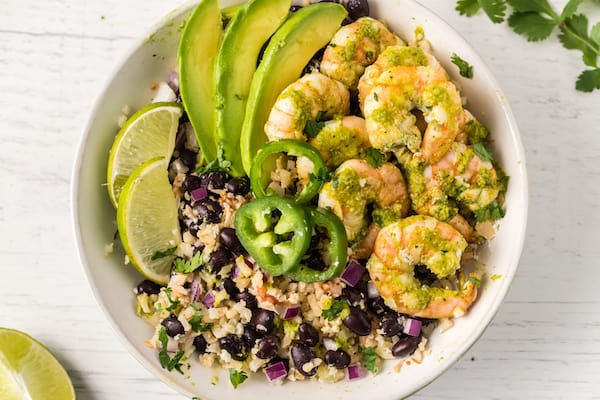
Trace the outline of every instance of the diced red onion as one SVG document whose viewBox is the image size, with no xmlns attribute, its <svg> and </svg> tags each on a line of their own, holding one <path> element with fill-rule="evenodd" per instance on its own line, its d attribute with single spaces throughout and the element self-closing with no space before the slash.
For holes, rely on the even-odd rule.
<svg viewBox="0 0 600 400">
<path fill-rule="evenodd" d="M 232 279 L 236 279 L 239 275 L 240 271 L 239 267 L 236 265 L 232 270 L 230 274 L 230 276 Z"/>
<path fill-rule="evenodd" d="M 340 279 L 348 285 L 354 287 L 358 282 L 366 270 L 365 267 L 358 262 L 354 260 L 350 260 L 346 268 L 342 273 Z"/>
<path fill-rule="evenodd" d="M 283 307 L 282 312 L 278 313 L 283 320 L 287 320 L 291 319 L 295 317 L 299 314 L 301 308 L 300 305 L 288 305 Z"/>
<path fill-rule="evenodd" d="M 330 337 L 323 337 L 322 339 L 322 343 L 325 348 L 325 349 L 334 351 L 338 349 L 337 343 L 336 340 Z"/>
<path fill-rule="evenodd" d="M 194 279 L 191 283 L 190 288 L 190 297 L 192 302 L 195 302 L 199 300 L 201 293 L 202 290 L 200 282 L 198 279 Z"/>
<path fill-rule="evenodd" d="M 369 281 L 367 285 L 367 294 L 370 299 L 373 299 L 379 297 L 380 295 L 376 287 L 372 281 Z"/>
<path fill-rule="evenodd" d="M 360 364 L 354 364 L 347 367 L 347 377 L 349 381 L 360 379 L 366 376 L 366 369 Z"/>
<path fill-rule="evenodd" d="M 208 308 L 213 308 L 215 300 L 214 294 L 212 291 L 208 291 L 201 302 Z"/>
<path fill-rule="evenodd" d="M 280 362 L 275 363 L 264 368 L 266 374 L 269 381 L 272 382 L 283 378 L 287 376 L 288 372 L 283 361 L 278 361 Z"/>
<path fill-rule="evenodd" d="M 407 334 L 407 335 L 415 337 L 419 336 L 421 331 L 422 323 L 421 321 L 416 319 L 408 318 L 405 322 L 403 330 L 403 333 Z"/>
<path fill-rule="evenodd" d="M 208 190 L 204 187 L 199 187 L 191 192 L 190 194 L 193 201 L 198 201 L 206 199 L 208 195 Z"/>
</svg>

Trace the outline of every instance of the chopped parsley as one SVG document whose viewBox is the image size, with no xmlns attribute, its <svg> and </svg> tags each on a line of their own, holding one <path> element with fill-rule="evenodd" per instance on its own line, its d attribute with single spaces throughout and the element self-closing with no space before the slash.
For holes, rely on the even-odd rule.
<svg viewBox="0 0 600 400">
<path fill-rule="evenodd" d="M 459 71 L 460 75 L 466 78 L 471 79 L 473 78 L 473 66 L 471 66 L 468 62 L 464 60 L 455 53 L 451 56 L 451 60 L 459 69 Z"/>
<path fill-rule="evenodd" d="M 372 147 L 368 147 L 365 151 L 365 156 L 364 158 L 367 163 L 374 168 L 377 168 L 381 166 L 385 160 L 385 156 L 380 152 L 376 149 Z"/>
<path fill-rule="evenodd" d="M 173 368 L 183 375 L 181 368 L 183 365 L 180 361 L 184 354 L 184 351 L 178 351 L 172 358 L 168 355 L 167 350 L 168 338 L 167 333 L 165 327 L 161 327 L 158 338 L 161 344 L 161 349 L 159 353 L 159 360 L 162 368 L 172 372 Z"/>
<path fill-rule="evenodd" d="M 374 348 L 372 347 L 367 347 L 362 350 L 363 356 L 363 361 L 365 368 L 374 374 L 378 372 L 377 365 L 377 356 Z"/>
<path fill-rule="evenodd" d="M 482 161 L 486 161 L 490 162 L 493 161 L 493 157 L 491 153 L 482 142 L 478 142 L 473 145 L 473 149 L 475 153 Z"/>
<path fill-rule="evenodd" d="M 181 258 L 177 258 L 175 261 L 175 266 L 174 271 L 180 273 L 184 273 L 188 274 L 193 272 L 197 269 L 202 265 L 202 255 L 200 251 L 197 251 L 194 255 L 191 260 L 185 260 Z"/>
<path fill-rule="evenodd" d="M 238 371 L 233 368 L 229 368 L 229 375 L 230 381 L 232 385 L 235 389 L 248 378 L 247 374 L 243 371 Z"/>
<path fill-rule="evenodd" d="M 151 260 L 153 261 L 159 259 L 170 256 L 174 254 L 177 248 L 176 246 L 167 249 L 163 251 L 157 251 L 151 256 Z"/>
<path fill-rule="evenodd" d="M 329 307 L 329 308 L 323 310 L 321 316 L 327 320 L 331 321 L 335 319 L 344 309 L 346 305 L 345 305 L 344 301 L 336 299 L 334 299 Z"/>
</svg>

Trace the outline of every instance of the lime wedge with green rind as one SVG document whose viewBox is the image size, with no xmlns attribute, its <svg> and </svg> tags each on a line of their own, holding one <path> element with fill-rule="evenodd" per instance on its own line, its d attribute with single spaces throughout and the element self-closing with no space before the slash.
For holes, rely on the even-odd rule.
<svg viewBox="0 0 600 400">
<path fill-rule="evenodd" d="M 10 329 L 0 328 L 0 400 L 20 400 L 24 399 L 39 400 L 70 400 L 75 399 L 75 392 L 69 377 L 63 367 L 43 345 L 25 333 Z"/>
<path fill-rule="evenodd" d="M 180 104 L 172 102 L 160 102 L 147 105 L 131 116 L 116 136 L 110 151 L 107 174 L 108 190 L 112 203 L 116 208 L 122 188 L 133 171 L 146 161 L 156 157 L 162 157 L 169 160 L 173 151 L 180 118 L 183 112 L 183 108 Z"/>
<path fill-rule="evenodd" d="M 159 157 L 150 160 L 143 164 L 133 172 L 122 189 L 117 208 L 117 221 L 120 238 L 126 253 L 130 261 L 146 278 L 163 285 L 167 284 L 170 276 L 171 265 L 174 259 L 173 251 L 181 241 L 181 237 L 178 216 L 178 204 L 168 178 L 167 163 L 166 159 Z"/>
</svg>

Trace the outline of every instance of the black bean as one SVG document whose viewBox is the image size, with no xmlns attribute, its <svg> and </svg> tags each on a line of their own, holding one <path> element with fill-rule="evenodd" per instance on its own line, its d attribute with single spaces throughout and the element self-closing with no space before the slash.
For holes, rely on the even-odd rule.
<svg viewBox="0 0 600 400">
<path fill-rule="evenodd" d="M 223 281 L 223 287 L 231 299 L 235 299 L 240 293 L 240 292 L 235 282 L 230 278 L 225 278 Z"/>
<path fill-rule="evenodd" d="M 137 285 L 137 289 L 136 289 L 138 294 L 145 293 L 149 295 L 156 294 L 160 292 L 161 287 L 160 285 L 156 283 L 146 279 L 147 280 L 143 280 Z"/>
<path fill-rule="evenodd" d="M 235 255 L 241 255 L 246 253 L 245 249 L 242 246 L 236 233 L 235 229 L 228 227 L 224 227 L 220 232 L 219 236 L 221 244 L 228 249 Z"/>
<path fill-rule="evenodd" d="M 317 365 L 307 371 L 302 367 L 306 364 L 312 361 L 316 356 L 312 349 L 304 344 L 298 343 L 292 345 L 290 353 L 292 361 L 296 369 L 303 375 L 309 377 L 315 375 L 317 371 Z"/>
<path fill-rule="evenodd" d="M 188 227 L 190 233 L 195 237 L 200 229 L 200 224 L 197 222 L 190 222 L 189 226 Z"/>
<path fill-rule="evenodd" d="M 258 349 L 256 353 L 256 356 L 261 359 L 269 359 L 275 357 L 278 353 L 281 341 L 277 335 L 271 334 L 273 335 L 268 335 L 261 339 L 258 345 Z"/>
<path fill-rule="evenodd" d="M 310 254 L 307 259 L 303 260 L 303 262 L 307 267 L 317 271 L 324 271 L 327 267 L 321 255 L 320 254 L 315 252 L 315 253 Z"/>
<path fill-rule="evenodd" d="M 242 339 L 246 344 L 248 348 L 252 348 L 260 337 L 256 332 L 253 327 L 247 325 L 244 327 L 244 331 L 242 335 Z"/>
<path fill-rule="evenodd" d="M 230 179 L 225 185 L 225 190 L 235 195 L 239 195 L 244 196 L 249 193 L 251 188 L 249 179 L 245 176 L 243 177 Z"/>
<path fill-rule="evenodd" d="M 195 349 L 199 354 L 203 354 L 206 352 L 207 342 L 203 335 L 200 335 L 195 337 L 193 341 L 193 345 Z"/>
<path fill-rule="evenodd" d="M 363 295 L 358 289 L 351 287 L 347 286 L 342 289 L 342 297 L 346 299 L 350 305 L 358 305 L 363 299 Z"/>
<path fill-rule="evenodd" d="M 216 223 L 220 222 L 222 214 L 222 208 L 220 204 L 216 201 L 208 198 L 194 203 L 193 208 L 203 220 L 207 223 Z"/>
<path fill-rule="evenodd" d="M 290 12 L 294 13 L 295 12 L 301 9 L 302 7 L 303 6 L 296 5 L 292 5 L 290 8 Z"/>
<path fill-rule="evenodd" d="M 234 360 L 240 361 L 244 361 L 248 356 L 248 348 L 245 342 L 241 338 L 234 334 L 228 334 L 218 340 L 220 347 L 228 352 Z"/>
<path fill-rule="evenodd" d="M 368 0 L 347 0 L 345 6 L 348 11 L 349 17 L 352 20 L 356 20 L 362 17 L 368 16 L 370 11 L 369 8 Z"/>
<path fill-rule="evenodd" d="M 300 341 L 310 347 L 316 346 L 319 342 L 319 334 L 316 328 L 314 328 L 311 324 L 307 323 L 301 323 L 298 329 L 298 333 Z"/>
<path fill-rule="evenodd" d="M 398 315 L 394 313 L 385 313 L 379 323 L 379 328 L 381 331 L 382 336 L 386 337 L 390 337 L 394 336 L 398 334 L 402 331 L 403 326 L 399 319 Z"/>
<path fill-rule="evenodd" d="M 367 299 L 367 308 L 376 315 L 380 317 L 381 317 L 386 313 L 392 311 L 385 304 L 383 298 L 381 297 L 371 299 Z"/>
<path fill-rule="evenodd" d="M 189 193 L 196 189 L 200 188 L 202 185 L 202 179 L 199 177 L 195 175 L 187 175 L 182 184 L 182 188 L 187 192 Z"/>
<path fill-rule="evenodd" d="M 239 293 L 236 297 L 237 301 L 241 301 L 243 300 L 246 304 L 246 308 L 253 310 L 257 309 L 258 305 L 257 298 L 246 290 L 243 292 Z"/>
<path fill-rule="evenodd" d="M 185 330 L 181 322 L 177 318 L 173 313 L 170 316 L 164 319 L 160 324 L 165 327 L 167 335 L 171 337 L 174 337 L 185 332 Z"/>
<path fill-rule="evenodd" d="M 421 340 L 421 336 L 413 337 L 414 336 L 403 335 L 394 345 L 392 348 L 392 355 L 395 357 L 404 357 L 409 355 L 413 353 L 417 348 Z"/>
<path fill-rule="evenodd" d="M 275 313 L 272 311 L 263 309 L 259 309 L 255 311 L 251 321 L 251 323 L 258 334 L 263 336 L 269 334 L 274 330 L 275 326 Z"/>
<path fill-rule="evenodd" d="M 436 275 L 431 271 L 430 271 L 428 267 L 424 265 L 417 265 L 414 269 L 414 276 L 423 284 L 429 286 L 435 282 L 438 279 Z"/>
<path fill-rule="evenodd" d="M 216 189 L 222 189 L 225 187 L 225 183 L 231 178 L 227 172 L 223 171 L 210 171 L 212 172 L 207 172 L 200 175 L 202 179 L 203 185 L 204 186 L 211 190 Z"/>
<path fill-rule="evenodd" d="M 183 164 L 191 170 L 195 168 L 197 160 L 196 155 L 193 151 L 185 149 L 181 149 L 183 150 L 179 150 L 179 158 L 183 163 Z"/>
<path fill-rule="evenodd" d="M 325 363 L 329 366 L 333 366 L 338 369 L 343 369 L 349 366 L 351 360 L 349 354 L 343 350 L 339 349 L 337 350 L 329 350 L 325 353 L 324 358 Z"/>
<path fill-rule="evenodd" d="M 349 329 L 353 332 L 360 336 L 365 336 L 369 334 L 371 330 L 371 322 L 366 312 L 357 307 L 350 306 L 350 314 L 343 320 L 343 324 Z"/>
<path fill-rule="evenodd" d="M 212 252 L 208 261 L 207 264 L 213 272 L 217 272 L 221 270 L 224 266 L 230 264 L 232 261 L 232 256 L 231 252 L 223 247 L 219 247 L 219 248 Z"/>
</svg>

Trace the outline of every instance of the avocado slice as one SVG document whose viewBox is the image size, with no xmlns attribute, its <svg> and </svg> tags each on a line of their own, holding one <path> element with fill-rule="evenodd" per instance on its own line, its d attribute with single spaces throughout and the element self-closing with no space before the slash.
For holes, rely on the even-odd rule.
<svg viewBox="0 0 600 400">
<path fill-rule="evenodd" d="M 258 57 L 263 46 L 288 16 L 291 0 L 250 0 L 235 15 L 227 25 L 216 61 L 214 80 L 216 134 L 217 146 L 223 150 L 223 158 L 231 162 L 230 173 L 239 176 L 244 174 L 240 151 L 240 138 L 247 101 L 253 76 L 256 70 Z"/>
<path fill-rule="evenodd" d="M 316 52 L 327 44 L 339 28 L 347 13 L 344 7 L 336 3 L 323 2 L 310 5 L 301 9 L 292 15 L 274 34 L 265 50 L 262 60 L 254 75 L 251 86 L 241 137 L 241 154 L 244 170 L 249 173 L 253 158 L 260 148 L 267 140 L 264 127 L 271 109 L 280 93 L 290 84 L 299 78 L 304 68 Z"/>
<path fill-rule="evenodd" d="M 214 67 L 222 35 L 222 19 L 218 0 L 202 0 L 194 10 L 188 20 L 183 31 L 178 50 L 178 58 L 180 93 L 184 105 L 196 135 L 204 160 L 209 161 L 215 160 L 217 156 L 217 143 L 215 139 L 214 118 L 214 106 L 212 82 Z"/>
</svg>

